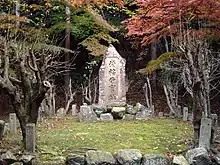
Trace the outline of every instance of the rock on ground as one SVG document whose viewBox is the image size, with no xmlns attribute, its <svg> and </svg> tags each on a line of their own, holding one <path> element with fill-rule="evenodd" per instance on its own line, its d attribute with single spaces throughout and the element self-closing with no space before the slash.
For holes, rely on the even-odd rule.
<svg viewBox="0 0 220 165">
<path fill-rule="evenodd" d="M 170 165 L 170 163 L 168 159 L 168 157 L 167 159 L 164 155 L 158 154 L 145 154 L 143 157 L 142 165 Z"/>
<path fill-rule="evenodd" d="M 106 114 L 101 114 L 100 116 L 100 120 L 103 121 L 113 121 L 113 115 L 112 117 L 111 113 L 104 113 Z"/>
<path fill-rule="evenodd" d="M 87 151 L 86 154 L 86 159 L 87 165 L 115 165 L 116 163 L 116 161 L 110 152 L 99 151 L 89 150 L 91 151 Z"/>
<path fill-rule="evenodd" d="M 186 159 L 183 155 L 176 155 L 178 156 L 175 155 L 173 159 L 173 164 L 178 165 L 189 165 L 188 161 Z"/>
<path fill-rule="evenodd" d="M 126 109 L 125 107 L 113 107 L 112 110 L 112 114 L 115 120 L 116 119 L 122 119 L 125 113 Z"/>
<path fill-rule="evenodd" d="M 126 149 L 128 150 L 124 149 L 126 150 L 121 150 L 115 154 L 115 157 L 119 164 L 124 165 L 141 165 L 142 154 L 141 154 L 140 150 L 134 149 Z"/>
<path fill-rule="evenodd" d="M 97 121 L 97 117 L 95 113 L 92 109 L 92 108 L 86 105 L 84 105 L 80 107 L 79 117 L 80 121 Z"/>
<path fill-rule="evenodd" d="M 187 161 L 188 159 L 189 164 L 198 165 L 211 165 L 211 163 L 212 163 L 210 158 L 209 157 L 207 150 L 205 148 L 199 147 L 201 148 L 195 148 L 187 151 L 186 156 Z"/>
<path fill-rule="evenodd" d="M 79 155 L 71 154 L 73 155 L 69 155 L 67 156 L 65 164 L 68 165 L 86 165 L 86 160 L 84 156 L 80 155 Z"/>
</svg>

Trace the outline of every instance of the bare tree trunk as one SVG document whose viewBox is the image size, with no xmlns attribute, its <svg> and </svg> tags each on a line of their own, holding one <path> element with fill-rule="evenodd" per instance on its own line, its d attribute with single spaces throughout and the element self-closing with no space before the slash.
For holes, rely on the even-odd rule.
<svg viewBox="0 0 220 165">
<path fill-rule="evenodd" d="M 72 82 L 70 78 L 69 85 L 69 94 L 70 92 L 69 100 L 67 102 L 65 109 L 65 114 L 67 114 L 69 110 L 70 104 L 74 101 L 75 91 L 73 94 L 72 89 Z"/>
<path fill-rule="evenodd" d="M 20 15 L 20 0 L 16 0 L 16 10 L 15 8 L 16 16 L 19 17 Z M 16 27 L 19 28 L 20 26 L 20 24 L 18 20 L 16 23 Z"/>
<path fill-rule="evenodd" d="M 146 103 L 147 103 L 148 108 L 152 108 L 151 109 L 153 108 L 152 97 L 152 93 L 150 81 L 148 77 L 147 78 L 146 84 L 145 82 L 143 89 L 144 89 Z"/>
<path fill-rule="evenodd" d="M 193 92 L 193 112 L 194 120 L 193 118 L 194 132 L 194 136 L 196 144 L 198 143 L 199 135 L 201 121 L 203 109 L 201 103 L 200 96 L 200 92 L 201 84 L 199 81 L 198 83 L 194 85 Z"/>
<path fill-rule="evenodd" d="M 70 4 L 67 4 L 66 7 L 66 25 L 65 40 L 65 48 L 70 49 L 70 16 L 71 18 L 70 11 L 70 7 L 68 5 Z M 69 90 L 69 87 L 70 75 L 68 71 L 64 76 L 65 89 L 66 97 L 65 101 L 67 102 L 69 100 L 69 96 L 70 94 L 68 90 Z M 70 60 L 70 54 L 67 52 L 65 55 L 65 62 L 69 62 Z"/>
</svg>

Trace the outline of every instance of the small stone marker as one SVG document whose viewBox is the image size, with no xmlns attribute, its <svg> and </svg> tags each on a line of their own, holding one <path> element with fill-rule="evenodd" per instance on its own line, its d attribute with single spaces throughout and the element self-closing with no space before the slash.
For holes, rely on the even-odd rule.
<svg viewBox="0 0 220 165">
<path fill-rule="evenodd" d="M 74 104 L 73 103 L 71 111 L 72 115 L 72 116 L 76 116 L 77 114 L 76 104 Z"/>
<path fill-rule="evenodd" d="M 15 113 L 10 113 L 9 116 L 9 129 L 10 133 L 11 133 L 15 134 L 17 131 L 17 118 Z"/>
<path fill-rule="evenodd" d="M 5 135 L 8 131 L 9 133 L 9 123 L 5 123 L 4 128 L 4 130 L 3 135 Z"/>
<path fill-rule="evenodd" d="M 28 153 L 35 154 L 36 138 L 36 132 L 35 125 L 34 123 L 30 123 L 26 125 L 26 150 Z"/>
<path fill-rule="evenodd" d="M 159 117 L 163 117 L 164 115 L 164 113 L 163 112 L 159 112 L 158 115 Z"/>
<path fill-rule="evenodd" d="M 3 137 L 4 133 L 5 122 L 2 120 L 0 120 L 0 141 Z"/>
<path fill-rule="evenodd" d="M 211 114 L 210 119 L 211 117 L 212 121 L 213 127 L 216 127 L 214 128 L 218 127 L 218 118 L 217 114 Z"/>
<path fill-rule="evenodd" d="M 212 120 L 208 118 L 202 118 L 201 121 L 200 131 L 199 142 L 199 147 L 203 147 L 207 149 L 210 149 L 210 144 L 211 134 Z"/>
<path fill-rule="evenodd" d="M 154 117 L 155 117 L 155 109 L 153 104 L 150 108 L 151 110 L 151 116 Z"/>
<path fill-rule="evenodd" d="M 140 111 L 142 105 L 140 104 L 142 103 L 136 103 L 137 112 L 138 111 Z"/>
<path fill-rule="evenodd" d="M 57 110 L 57 114 L 55 114 L 59 117 L 61 117 L 65 115 L 65 113 L 64 115 L 65 109 L 64 108 L 60 108 Z"/>
<path fill-rule="evenodd" d="M 183 121 L 187 121 L 188 117 L 188 107 L 184 107 L 183 110 Z"/>
<path fill-rule="evenodd" d="M 179 105 L 177 105 L 177 116 L 178 118 L 182 118 L 182 113 L 181 106 Z"/>
<path fill-rule="evenodd" d="M 126 83 L 125 72 L 125 68 L 126 60 L 122 58 L 113 45 L 110 45 L 107 49 L 100 68 L 99 73 L 99 100 L 98 104 L 100 105 L 113 106 L 122 106 L 126 105 L 126 88 L 127 90 Z"/>
</svg>

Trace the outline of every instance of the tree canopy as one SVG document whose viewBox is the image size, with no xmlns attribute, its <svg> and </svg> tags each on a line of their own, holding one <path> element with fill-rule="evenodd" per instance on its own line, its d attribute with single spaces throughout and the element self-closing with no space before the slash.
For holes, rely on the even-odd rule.
<svg viewBox="0 0 220 165">
<path fill-rule="evenodd" d="M 138 14 L 127 20 L 123 22 L 128 31 L 127 35 L 130 39 L 141 41 L 142 45 L 149 44 L 154 39 L 159 39 L 165 35 L 170 36 L 178 35 L 180 31 L 187 27 L 189 29 L 194 30 L 198 30 L 201 32 L 200 35 L 206 30 L 206 34 L 210 33 L 214 36 L 219 36 L 220 34 L 219 28 L 220 24 L 219 20 L 220 12 L 220 1 L 214 0 L 170 0 L 140 0 L 135 3 L 138 7 Z"/>
</svg>

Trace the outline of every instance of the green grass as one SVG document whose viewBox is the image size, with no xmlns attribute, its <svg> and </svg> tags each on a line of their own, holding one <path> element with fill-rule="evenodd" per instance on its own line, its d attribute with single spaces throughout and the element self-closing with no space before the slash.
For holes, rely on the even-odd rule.
<svg viewBox="0 0 220 165">
<path fill-rule="evenodd" d="M 114 153 L 122 149 L 140 149 L 143 154 L 146 153 L 175 153 L 184 149 L 193 136 L 193 130 L 190 124 L 174 119 L 163 118 L 161 119 L 157 118 L 146 121 L 125 121 L 103 122 L 83 123 L 71 117 L 59 118 L 54 117 L 54 118 L 47 119 L 37 125 L 37 156 L 42 161 L 47 161 L 59 159 L 71 153 L 80 154 L 84 154 L 89 149 L 95 149 L 107 151 Z M 15 153 L 19 153 L 19 150 L 22 150 L 21 134 L 19 133 L 15 135 L 8 134 L 0 143 L 0 149 L 10 150 Z"/>
<path fill-rule="evenodd" d="M 38 124 L 37 131 L 37 140 L 38 146 L 37 150 L 39 157 L 43 160 L 47 160 L 53 157 L 61 156 L 65 156 L 70 153 L 83 154 L 86 150 L 91 149 L 96 149 L 101 150 L 108 151 L 113 153 L 121 149 L 140 149 L 144 153 L 168 153 L 166 152 L 174 153 L 183 150 L 186 146 L 189 141 L 192 137 L 192 128 L 189 124 L 173 119 L 154 119 L 147 121 L 123 121 L 105 122 L 83 123 L 78 122 L 77 120 L 70 117 L 64 118 L 66 119 L 54 118 L 48 119 L 43 122 Z"/>
</svg>

